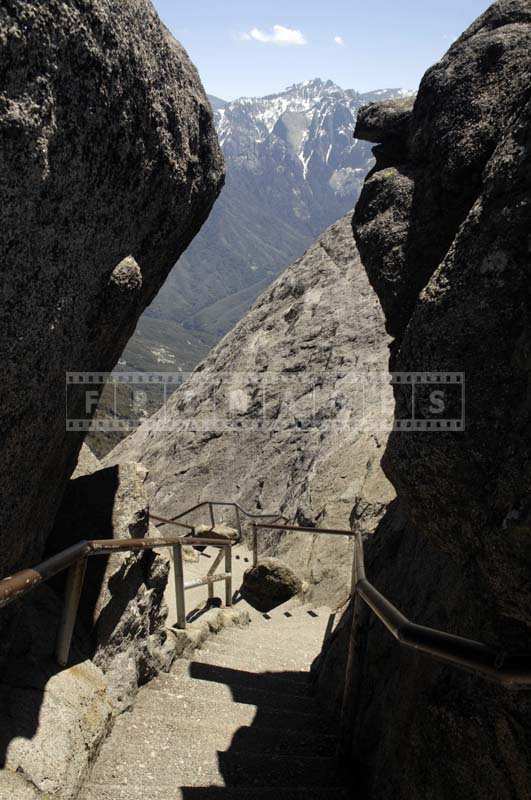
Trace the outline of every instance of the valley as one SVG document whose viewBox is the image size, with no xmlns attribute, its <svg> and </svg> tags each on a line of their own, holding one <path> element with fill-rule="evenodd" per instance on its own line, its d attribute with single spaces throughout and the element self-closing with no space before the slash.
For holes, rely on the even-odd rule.
<svg viewBox="0 0 531 800">
<path fill-rule="evenodd" d="M 374 162 L 370 144 L 353 137 L 358 111 L 365 103 L 412 96 L 406 89 L 381 89 L 366 93 L 342 89 L 330 80 L 312 79 L 289 87 L 283 92 L 259 98 L 241 98 L 229 103 L 210 97 L 227 172 L 225 186 L 205 225 L 175 266 L 157 297 L 142 315 L 116 369 L 126 372 L 190 372 L 203 360 L 214 345 L 238 323 L 259 296 L 291 262 L 300 256 L 328 226 L 353 209 L 364 179 Z M 96 419 L 136 417 L 122 393 L 117 406 L 110 390 L 105 388 Z M 90 433 L 89 445 L 101 457 L 124 436 L 122 431 Z M 144 415 L 152 414 L 160 405 L 160 395 L 149 390 Z"/>
</svg>

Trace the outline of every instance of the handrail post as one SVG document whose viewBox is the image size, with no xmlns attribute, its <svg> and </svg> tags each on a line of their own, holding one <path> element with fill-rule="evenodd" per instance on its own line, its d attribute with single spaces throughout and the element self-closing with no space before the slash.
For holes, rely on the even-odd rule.
<svg viewBox="0 0 531 800">
<path fill-rule="evenodd" d="M 226 607 L 232 607 L 232 546 L 228 545 L 225 549 L 225 572 L 227 573 L 227 577 L 225 580 L 225 595 L 226 593 L 225 603 Z"/>
<path fill-rule="evenodd" d="M 351 584 L 351 594 L 353 597 L 355 593 L 355 589 L 357 582 L 358 571 L 357 556 L 357 546 L 356 535 L 353 542 L 353 557 L 352 561 Z"/>
<path fill-rule="evenodd" d="M 186 619 L 185 600 L 184 581 L 183 566 L 182 543 L 177 543 L 173 548 L 173 556 L 174 576 L 176 603 L 177 623 L 177 629 L 186 629 Z"/>
<path fill-rule="evenodd" d="M 207 576 L 211 576 L 214 575 L 219 564 L 223 557 L 223 550 L 220 548 L 219 552 L 207 573 Z M 210 581 L 207 585 L 208 596 L 209 604 L 214 597 L 214 584 Z"/>
<path fill-rule="evenodd" d="M 253 566 L 257 566 L 258 562 L 258 538 L 257 527 L 256 523 L 252 523 L 253 541 Z"/>
<path fill-rule="evenodd" d="M 65 596 L 60 625 L 58 632 L 56 647 L 56 660 L 61 667 L 65 667 L 68 663 L 72 638 L 75 626 L 76 618 L 86 570 L 86 558 L 82 558 L 76 562 L 69 568 L 65 590 Z"/>
<path fill-rule="evenodd" d="M 211 502 L 209 502 L 208 505 L 212 529 L 216 528 L 215 527 L 215 519 L 214 510 L 213 506 Z"/>
<path fill-rule="evenodd" d="M 241 543 L 242 539 L 242 527 L 239 507 L 235 504 L 236 524 L 236 525 L 238 533 L 238 538 Z"/>
</svg>

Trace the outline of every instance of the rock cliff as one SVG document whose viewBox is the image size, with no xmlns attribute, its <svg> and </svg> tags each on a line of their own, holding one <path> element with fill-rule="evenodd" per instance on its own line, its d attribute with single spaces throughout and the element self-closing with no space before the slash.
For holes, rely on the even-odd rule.
<svg viewBox="0 0 531 800">
<path fill-rule="evenodd" d="M 227 335 L 162 409 L 108 455 L 105 464 L 140 460 L 149 471 L 147 486 L 154 512 L 173 514 L 206 499 L 234 499 L 250 510 L 279 511 L 303 524 L 350 528 L 350 517 L 365 530 L 373 530 L 393 492 L 378 466 L 387 434 L 385 408 L 392 400 L 390 386 L 380 380 L 388 361 L 388 342 L 378 301 L 367 280 L 354 245 L 349 215 L 334 225 L 265 291 L 242 321 Z M 331 605 L 344 598 L 351 568 L 351 542 L 292 533 L 279 542 L 266 536 L 270 548 L 312 585 L 314 596 Z"/>
<path fill-rule="evenodd" d="M 186 54 L 160 22 L 149 0 L 103 0 L 35 2 L 12 0 L 0 8 L 0 246 L 2 253 L 3 287 L 0 320 L 1 393 L 0 428 L 2 460 L 0 577 L 39 560 L 68 478 L 75 466 L 83 434 L 65 431 L 64 388 L 66 371 L 112 370 L 140 315 L 159 289 L 173 265 L 206 219 L 223 182 L 223 167 L 209 106 L 198 76 Z M 72 411 L 84 401 L 81 395 L 72 397 Z"/>
<path fill-rule="evenodd" d="M 465 374 L 465 430 L 393 431 L 382 464 L 398 495 L 367 547 L 367 577 L 412 619 L 517 652 L 531 651 L 529 566 L 531 533 L 530 382 L 531 304 L 529 290 L 531 6 L 525 0 L 501 0 L 490 7 L 424 76 L 413 108 L 398 104 L 371 105 L 360 112 L 356 135 L 376 142 L 376 166 L 366 181 L 354 217 L 354 232 L 364 265 L 385 309 L 388 330 L 394 338 L 391 363 L 395 371 L 451 371 Z M 351 770 L 365 779 L 367 798 L 500 798 L 526 798 L 529 785 L 529 693 L 505 691 L 477 677 L 400 650 L 380 624 L 365 614 L 356 644 L 353 682 L 361 696 L 349 719 Z M 337 704 L 341 691 L 329 692 L 337 664 L 346 652 L 349 625 L 346 621 L 320 671 L 323 690 Z M 395 385 L 396 418 L 411 414 L 411 388 Z M 447 418 L 461 413 L 455 398 L 448 396 Z M 426 421 L 426 397 L 415 403 L 419 420 Z"/>
</svg>

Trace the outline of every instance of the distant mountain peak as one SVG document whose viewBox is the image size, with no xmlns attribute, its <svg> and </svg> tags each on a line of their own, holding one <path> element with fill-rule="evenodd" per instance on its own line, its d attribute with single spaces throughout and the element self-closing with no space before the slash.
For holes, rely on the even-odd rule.
<svg viewBox="0 0 531 800">
<path fill-rule="evenodd" d="M 280 98 L 298 97 L 303 96 L 309 99 L 320 96 L 324 93 L 330 94 L 337 93 L 344 93 L 344 90 L 330 79 L 326 80 L 319 78 L 314 78 L 289 85 L 285 89 L 263 96 L 245 96 L 236 99 L 231 103 L 243 103 L 247 104 L 273 100 Z"/>
<path fill-rule="evenodd" d="M 285 93 L 293 92 L 316 91 L 314 92 L 331 91 L 337 90 L 341 92 L 343 89 L 333 81 L 329 79 L 327 81 L 320 78 L 315 78 L 292 84 L 285 89 Z"/>
<path fill-rule="evenodd" d="M 241 97 L 216 110 L 216 124 L 220 141 L 227 157 L 236 158 L 251 165 L 271 161 L 266 155 L 267 150 L 276 150 L 275 162 L 282 151 L 285 168 L 290 172 L 299 171 L 302 182 L 311 181 L 313 175 L 319 174 L 319 181 L 325 177 L 334 193 L 356 195 L 355 188 L 360 186 L 362 176 L 355 171 L 365 166 L 371 151 L 353 139 L 357 110 L 365 103 L 404 95 L 408 90 L 396 89 L 382 89 L 363 94 L 351 89 L 344 90 L 333 81 L 317 77 L 290 85 L 283 91 L 261 97 Z"/>
</svg>

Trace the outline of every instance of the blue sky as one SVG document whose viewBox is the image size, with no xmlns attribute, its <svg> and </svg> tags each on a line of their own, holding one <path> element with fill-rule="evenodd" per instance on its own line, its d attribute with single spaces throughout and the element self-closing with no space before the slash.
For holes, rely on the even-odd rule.
<svg viewBox="0 0 531 800">
<path fill-rule="evenodd" d="M 199 71 L 208 92 L 228 100 L 244 95 L 258 96 L 278 91 L 292 83 L 315 77 L 333 80 L 344 88 L 352 88 L 362 91 L 387 87 L 415 88 L 427 67 L 439 59 L 452 42 L 490 3 L 483 0 L 328 0 L 268 0 L 260 3 L 238 0 L 153 0 L 161 18 L 186 48 Z"/>
</svg>

